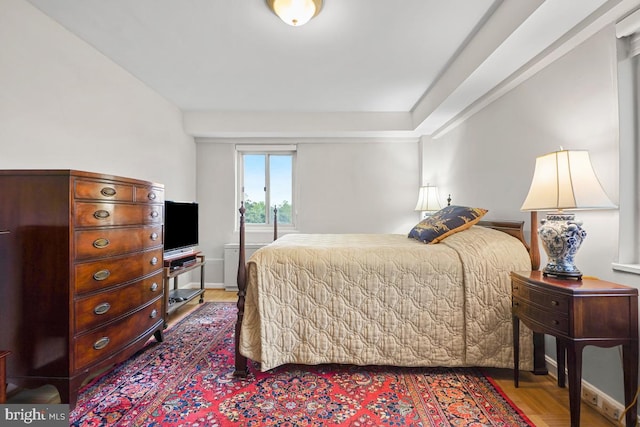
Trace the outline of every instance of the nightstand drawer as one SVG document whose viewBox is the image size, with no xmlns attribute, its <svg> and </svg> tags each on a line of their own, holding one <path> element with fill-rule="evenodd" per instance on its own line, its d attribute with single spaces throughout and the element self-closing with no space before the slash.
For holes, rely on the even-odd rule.
<svg viewBox="0 0 640 427">
<path fill-rule="evenodd" d="M 559 311 L 553 311 L 545 310 L 524 300 L 514 297 L 513 300 L 513 314 L 517 316 L 526 324 L 529 322 L 534 322 L 542 328 L 541 332 L 557 335 L 567 336 L 569 333 L 569 319 Z"/>
<path fill-rule="evenodd" d="M 528 284 L 517 281 L 513 281 L 512 290 L 514 296 L 524 301 L 527 301 L 546 310 L 548 310 L 568 316 L 570 299 L 568 296 L 557 293 L 544 290 L 539 290 L 535 287 Z"/>
</svg>

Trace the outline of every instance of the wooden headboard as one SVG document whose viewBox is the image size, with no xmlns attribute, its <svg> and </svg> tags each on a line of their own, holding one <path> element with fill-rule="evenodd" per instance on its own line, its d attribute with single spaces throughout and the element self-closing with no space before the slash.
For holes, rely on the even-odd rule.
<svg viewBox="0 0 640 427">
<path fill-rule="evenodd" d="M 537 232 L 536 233 L 537 221 L 537 212 L 533 211 L 531 212 L 530 221 L 531 227 L 529 237 L 529 243 L 527 242 L 526 235 L 524 231 L 524 221 L 482 221 L 478 222 L 478 225 L 504 232 L 520 240 L 527 249 L 528 250 L 531 262 L 532 270 L 538 270 L 540 265 L 540 257 Z"/>
</svg>

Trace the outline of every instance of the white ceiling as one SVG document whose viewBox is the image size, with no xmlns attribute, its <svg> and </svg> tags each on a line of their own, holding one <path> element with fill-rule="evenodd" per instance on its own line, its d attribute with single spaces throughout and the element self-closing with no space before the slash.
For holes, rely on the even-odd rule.
<svg viewBox="0 0 640 427">
<path fill-rule="evenodd" d="M 194 137 L 313 136 L 413 136 L 439 133 L 469 112 L 497 87 L 503 86 L 550 45 L 621 4 L 628 9 L 630 0 L 325 0 L 321 13 L 304 27 L 288 27 L 267 8 L 265 0 L 31 0 L 28 1 L 180 108 L 185 114 L 185 127 Z"/>
</svg>

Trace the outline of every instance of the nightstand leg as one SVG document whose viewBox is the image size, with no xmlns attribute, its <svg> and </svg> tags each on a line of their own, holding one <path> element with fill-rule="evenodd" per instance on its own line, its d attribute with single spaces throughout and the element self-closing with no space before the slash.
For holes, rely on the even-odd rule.
<svg viewBox="0 0 640 427">
<path fill-rule="evenodd" d="M 546 366 L 545 353 L 545 342 L 544 333 L 534 332 L 533 331 L 534 354 L 534 369 L 533 373 L 536 375 L 547 375 L 548 371 Z"/>
<path fill-rule="evenodd" d="M 570 413 L 572 427 L 579 427 L 580 423 L 581 388 L 582 356 L 582 352 L 583 346 L 571 341 L 566 343 L 566 348 L 568 369 L 569 389 Z"/>
<path fill-rule="evenodd" d="M 556 348 L 557 370 L 557 376 L 558 386 L 564 388 L 566 383 L 565 378 L 565 367 L 566 347 L 566 343 L 562 340 L 556 337 Z"/>
<path fill-rule="evenodd" d="M 623 345 L 623 368 L 624 382 L 625 408 L 629 406 L 633 401 L 638 384 L 638 363 L 639 351 L 637 341 L 634 341 Z M 626 426 L 631 427 L 636 426 L 637 416 L 637 404 L 635 404 L 626 412 Z"/>
</svg>

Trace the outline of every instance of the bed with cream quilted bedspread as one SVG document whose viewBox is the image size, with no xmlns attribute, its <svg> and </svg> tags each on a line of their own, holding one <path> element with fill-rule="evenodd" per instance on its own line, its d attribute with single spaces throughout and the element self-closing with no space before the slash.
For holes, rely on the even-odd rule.
<svg viewBox="0 0 640 427">
<path fill-rule="evenodd" d="M 288 363 L 305 364 L 339 363 L 360 365 L 513 367 L 510 271 L 531 270 L 530 257 L 520 241 L 502 232 L 474 225 L 469 229 L 450 236 L 438 244 L 427 245 L 403 235 L 385 234 L 290 234 L 255 252 L 248 261 L 247 293 L 240 342 L 240 354 L 260 363 L 263 371 Z M 522 326 L 520 368 L 532 369 L 533 351 L 530 331 Z"/>
</svg>

